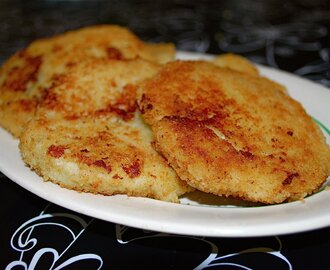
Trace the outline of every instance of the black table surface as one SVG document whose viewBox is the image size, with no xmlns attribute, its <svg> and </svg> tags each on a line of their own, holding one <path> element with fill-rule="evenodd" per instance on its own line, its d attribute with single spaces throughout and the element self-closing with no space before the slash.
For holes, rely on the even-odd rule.
<svg viewBox="0 0 330 270">
<path fill-rule="evenodd" d="M 53 0 L 35 1 L 1 0 L 0 5 L 0 63 L 17 50 L 25 46 L 34 39 L 53 35 L 68 30 L 95 24 L 118 24 L 128 27 L 144 40 L 154 42 L 166 41 L 175 43 L 179 50 L 216 54 L 227 52 L 239 53 L 258 63 L 289 71 L 329 87 L 330 83 L 330 2 L 326 0 L 259 1 L 126 1 L 57 1 Z M 330 269 L 330 227 L 297 234 L 252 238 L 217 238 L 166 234 L 141 230 L 103 221 L 79 214 L 51 203 L 28 192 L 0 173 L 0 269 L 203 269 Z"/>
</svg>

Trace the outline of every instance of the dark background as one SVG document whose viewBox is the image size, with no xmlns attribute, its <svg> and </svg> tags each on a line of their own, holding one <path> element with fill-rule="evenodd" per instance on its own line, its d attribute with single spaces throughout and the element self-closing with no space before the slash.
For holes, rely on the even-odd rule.
<svg viewBox="0 0 330 270">
<path fill-rule="evenodd" d="M 329 86 L 330 76 L 329 52 L 330 42 L 329 34 L 330 24 L 330 0 L 305 0 L 283 1 L 269 0 L 241 1 L 237 0 L 221 1 L 131 1 L 124 0 L 116 1 L 81 1 L 77 0 L 67 1 L 46 0 L 40 1 L 1 0 L 0 5 L 0 62 L 18 49 L 23 47 L 36 38 L 50 36 L 68 30 L 88 25 L 109 23 L 118 24 L 129 27 L 143 40 L 156 42 L 161 41 L 174 42 L 179 50 L 184 50 L 204 52 L 216 54 L 228 51 L 236 52 L 244 55 L 257 62 L 298 73 Z M 302 70 L 306 65 L 314 67 L 313 72 Z"/>
<path fill-rule="evenodd" d="M 155 42 L 163 41 L 175 43 L 178 49 L 216 54 L 231 51 L 244 55 L 256 62 L 289 71 L 330 87 L 330 2 L 318 0 L 308 1 L 261 1 L 126 1 L 31 1 L 3 0 L 0 3 L 0 62 L 36 38 L 47 37 L 68 30 L 94 24 L 119 24 L 128 27 L 144 40 Z M 217 258 L 210 263 L 212 269 L 243 269 L 243 266 L 253 269 L 329 269 L 330 228 L 292 235 L 257 238 L 213 238 L 187 237 L 176 235 L 166 235 L 129 228 L 121 235 L 128 243 L 124 244 L 118 241 L 118 230 L 126 228 L 118 225 L 86 217 L 49 203 L 22 189 L 0 173 L 0 269 L 5 269 L 7 265 L 23 256 L 22 260 L 29 264 L 38 251 L 47 247 L 62 251 L 69 247 L 52 267 L 53 257 L 49 254 L 42 257 L 34 269 L 53 269 L 69 259 L 82 254 L 94 254 L 103 260 L 103 269 L 192 269 L 204 261 L 212 253 L 212 247 L 216 247 Z M 28 237 L 36 239 L 37 243 L 31 250 L 27 250 L 33 243 L 28 243 L 23 253 L 16 249 L 18 238 L 12 237 L 17 229 L 19 236 L 28 226 L 23 224 L 38 216 L 43 212 L 53 215 L 47 221 L 67 226 L 75 235 L 80 234 L 70 247 L 70 238 L 65 230 L 54 226 L 38 226 L 21 234 L 23 244 Z M 78 260 L 74 263 L 61 269 L 98 269 L 99 261 L 95 259 Z M 78 216 L 90 224 L 85 228 L 71 218 Z M 73 216 L 67 219 L 53 213 L 65 213 Z M 21 266 L 12 269 L 25 269 Z M 32 224 L 40 224 L 39 220 Z M 233 256 L 222 257 L 229 254 Z"/>
</svg>

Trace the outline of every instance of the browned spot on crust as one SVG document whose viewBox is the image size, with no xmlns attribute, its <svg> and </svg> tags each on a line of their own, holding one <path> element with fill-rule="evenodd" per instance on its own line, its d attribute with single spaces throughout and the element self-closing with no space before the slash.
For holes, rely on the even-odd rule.
<svg viewBox="0 0 330 270">
<path fill-rule="evenodd" d="M 153 109 L 153 105 L 147 101 L 149 100 L 147 99 L 145 94 L 142 94 L 140 104 L 141 102 L 140 110 L 143 115 L 144 113 Z"/>
<path fill-rule="evenodd" d="M 288 176 L 283 180 L 282 185 L 290 185 L 294 177 L 298 177 L 300 175 L 297 173 L 288 173 Z"/>
<path fill-rule="evenodd" d="M 209 139 L 215 138 L 216 136 L 213 131 L 208 128 L 206 128 L 207 121 L 200 121 L 191 119 L 186 117 L 182 117 L 174 115 L 175 116 L 165 116 L 164 119 L 166 119 L 172 122 L 173 122 L 177 123 L 176 128 L 180 129 L 182 128 L 183 129 L 192 131 L 198 128 L 199 129 L 203 132 L 203 134 L 204 138 Z"/>
<path fill-rule="evenodd" d="M 26 91 L 27 84 L 30 82 L 34 82 L 36 81 L 38 72 L 40 67 L 42 63 L 42 57 L 40 56 L 30 57 L 25 55 L 27 54 L 22 51 L 18 54 L 19 56 L 20 57 L 25 58 L 25 64 L 21 67 L 13 67 L 9 72 L 8 77 L 5 82 L 4 81 L 3 87 L 9 90 L 17 92 L 22 91 L 22 92 Z"/>
<path fill-rule="evenodd" d="M 27 54 L 27 50 L 26 49 L 22 49 L 18 51 L 18 57 L 20 58 L 24 58 Z"/>
<path fill-rule="evenodd" d="M 109 174 L 112 170 L 111 166 L 106 164 L 104 161 L 105 160 L 97 160 L 93 162 L 93 166 L 94 164 L 95 166 L 104 168 Z"/>
<path fill-rule="evenodd" d="M 103 159 L 98 159 L 96 160 L 83 154 L 77 153 L 79 154 L 75 154 L 74 156 L 79 159 L 80 162 L 85 164 L 89 166 L 94 166 L 104 168 L 109 174 L 112 170 L 112 167 L 106 163 Z"/>
<path fill-rule="evenodd" d="M 113 87 L 117 87 L 117 84 L 115 80 L 112 80 L 110 83 L 111 86 Z"/>
<path fill-rule="evenodd" d="M 109 105 L 107 108 L 98 110 L 95 112 L 95 116 L 98 117 L 112 113 L 117 115 L 117 116 L 121 118 L 125 121 L 127 121 L 131 120 L 134 116 L 135 109 L 132 111 L 127 111 L 123 109 Z M 73 115 L 69 117 L 66 118 L 69 120 L 74 120 L 78 118 L 79 118 L 79 116 Z"/>
<path fill-rule="evenodd" d="M 95 189 L 97 189 L 99 186 L 101 182 L 102 181 L 96 181 L 92 183 L 91 182 L 91 186 Z"/>
<path fill-rule="evenodd" d="M 106 49 L 107 55 L 109 59 L 114 59 L 119 60 L 123 59 L 123 56 L 121 52 L 117 49 L 113 47 L 109 47 L 107 48 Z"/>
<path fill-rule="evenodd" d="M 67 62 L 65 66 L 69 68 L 71 68 L 75 66 L 76 64 L 77 66 L 77 63 L 73 61 L 68 61 L 70 62 Z"/>
<path fill-rule="evenodd" d="M 57 52 L 61 51 L 63 49 L 61 45 L 57 44 L 54 44 L 53 49 L 52 47 L 52 52 L 56 53 Z"/>
<path fill-rule="evenodd" d="M 123 170 L 124 170 L 129 177 L 132 178 L 138 177 L 141 173 L 141 170 L 139 160 L 137 160 L 132 163 L 127 165 L 122 165 Z"/>
<path fill-rule="evenodd" d="M 43 104 L 49 108 L 50 109 L 52 109 L 59 108 L 61 104 L 60 103 L 58 100 L 57 94 L 53 92 L 49 92 L 44 101 Z"/>
<path fill-rule="evenodd" d="M 48 152 L 47 153 L 51 156 L 55 158 L 60 158 L 64 153 L 65 149 L 67 149 L 67 147 L 62 145 L 54 146 L 56 145 L 52 145 L 48 148 Z"/>
<path fill-rule="evenodd" d="M 287 131 L 287 133 L 289 136 L 293 136 L 293 131 Z"/>
<path fill-rule="evenodd" d="M 111 177 L 114 179 L 123 179 L 123 177 L 122 177 L 117 174 L 116 174 Z"/>
<path fill-rule="evenodd" d="M 136 88 L 132 85 L 129 84 L 124 87 L 123 91 L 114 104 L 110 104 L 105 108 L 97 110 L 94 114 L 97 117 L 105 115 L 110 113 L 114 113 L 125 121 L 129 121 L 130 120 L 134 117 L 134 113 L 136 110 L 137 106 L 135 102 Z"/>
<path fill-rule="evenodd" d="M 239 152 L 245 157 L 248 159 L 254 159 L 254 156 L 251 152 L 247 151 L 240 150 Z"/>
<path fill-rule="evenodd" d="M 21 109 L 26 112 L 30 112 L 34 111 L 36 106 L 36 102 L 33 100 L 27 100 L 23 99 L 25 100 L 21 100 L 19 101 L 20 107 Z"/>
<path fill-rule="evenodd" d="M 72 120 L 73 121 L 78 119 L 82 116 L 78 115 L 66 115 L 65 118 L 67 120 Z"/>
</svg>

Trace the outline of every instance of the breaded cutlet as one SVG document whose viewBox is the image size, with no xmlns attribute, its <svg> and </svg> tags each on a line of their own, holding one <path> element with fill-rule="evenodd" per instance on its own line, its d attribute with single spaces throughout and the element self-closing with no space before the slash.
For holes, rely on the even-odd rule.
<svg viewBox="0 0 330 270">
<path fill-rule="evenodd" d="M 156 73 L 159 69 L 159 65 L 148 61 L 139 59 L 127 60 L 89 59 L 71 66 L 66 72 L 54 78 L 45 98 L 40 103 L 35 115 L 29 123 L 21 136 L 19 145 L 23 159 L 29 166 L 45 179 L 74 190 L 108 195 L 119 194 L 147 197 L 173 202 L 178 202 L 178 197 L 184 193 L 193 190 L 185 182 L 180 180 L 175 172 L 159 154 L 155 151 L 151 145 L 152 136 L 150 128 L 144 124 L 137 109 L 135 99 L 135 83 Z"/>
<path fill-rule="evenodd" d="M 301 199 L 317 191 L 330 174 L 330 150 L 321 131 L 304 109 L 301 104 L 290 97 L 283 86 L 261 76 L 219 67 L 204 61 L 177 61 L 166 64 L 155 76 L 138 85 L 138 104 L 143 117 L 153 130 L 156 149 L 166 158 L 182 180 L 198 190 L 222 196 L 231 196 L 249 201 L 270 204 Z"/>
<path fill-rule="evenodd" d="M 159 63 L 164 63 L 174 58 L 175 54 L 175 47 L 171 44 L 148 44 L 142 41 L 126 28 L 112 25 L 98 25 L 84 28 L 72 31 L 52 37 L 37 40 L 15 54 L 4 63 L 0 70 L 0 125 L 12 133 L 15 137 L 19 137 L 26 124 L 32 117 L 38 104 L 45 97 L 45 90 L 49 85 L 50 80 L 54 75 L 64 72 L 69 67 L 87 58 L 118 59 L 131 59 L 140 58 Z"/>
</svg>

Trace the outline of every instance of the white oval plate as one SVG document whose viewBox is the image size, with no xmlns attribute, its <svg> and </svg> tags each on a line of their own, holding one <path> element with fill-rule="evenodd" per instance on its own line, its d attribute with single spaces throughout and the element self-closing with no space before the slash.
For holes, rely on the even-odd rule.
<svg viewBox="0 0 330 270">
<path fill-rule="evenodd" d="M 226 237 L 241 237 L 278 235 L 305 231 L 330 226 L 330 191 L 326 189 L 301 201 L 269 206 L 249 207 L 237 206 L 229 206 L 233 202 L 210 196 L 206 196 L 196 199 L 198 195 L 194 194 L 181 199 L 181 204 L 170 203 L 144 198 L 138 198 L 128 197 L 124 195 L 108 196 L 80 193 L 62 188 L 50 182 L 45 182 L 25 165 L 22 160 L 18 148 L 18 140 L 13 139 L 11 135 L 0 128 L 0 170 L 16 183 L 33 193 L 51 202 L 80 213 L 104 220 L 133 227 L 163 232 L 188 235 Z M 309 114 L 319 121 L 326 127 L 330 127 L 330 90 L 320 85 L 285 72 L 265 67 L 259 66 L 261 73 L 266 76 L 285 85 L 291 96 L 302 103 Z M 210 55 L 180 52 L 177 58 L 186 59 L 211 59 Z M 326 133 L 328 143 L 330 143 L 330 134 Z"/>
</svg>

